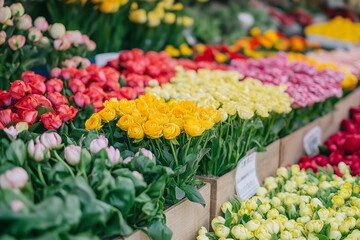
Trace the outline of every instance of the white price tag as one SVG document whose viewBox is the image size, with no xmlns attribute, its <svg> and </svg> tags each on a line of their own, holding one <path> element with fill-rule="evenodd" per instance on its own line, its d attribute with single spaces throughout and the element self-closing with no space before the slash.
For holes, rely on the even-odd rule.
<svg viewBox="0 0 360 240">
<path fill-rule="evenodd" d="M 95 63 L 100 66 L 104 66 L 106 65 L 108 61 L 113 60 L 117 58 L 118 58 L 120 52 L 113 52 L 109 53 L 97 54 L 95 57 Z"/>
<path fill-rule="evenodd" d="M 303 141 L 304 149 L 307 155 L 311 156 L 315 155 L 319 153 L 319 149 L 318 148 L 322 143 L 322 129 L 318 126 L 317 126 L 313 128 L 308 132 L 307 132 L 303 139 Z"/>
<path fill-rule="evenodd" d="M 256 170 L 256 154 L 255 150 L 251 150 L 245 157 L 240 160 L 236 169 L 235 178 L 236 186 L 236 192 L 239 197 L 243 199 L 248 199 L 252 197 L 260 186 L 259 179 L 258 181 Z"/>
</svg>

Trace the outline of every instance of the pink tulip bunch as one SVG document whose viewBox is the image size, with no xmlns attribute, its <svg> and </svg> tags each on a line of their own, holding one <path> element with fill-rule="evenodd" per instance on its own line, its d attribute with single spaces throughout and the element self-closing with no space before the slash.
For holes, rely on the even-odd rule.
<svg viewBox="0 0 360 240">
<path fill-rule="evenodd" d="M 232 70 L 236 70 L 248 77 L 256 78 L 266 84 L 279 85 L 286 85 L 286 91 L 294 100 L 293 105 L 296 107 L 303 107 L 311 105 L 318 102 L 322 102 L 331 97 L 338 97 L 342 96 L 342 91 L 341 82 L 344 76 L 342 72 L 338 72 L 331 69 L 325 69 L 319 70 L 309 63 L 301 61 L 289 61 L 288 56 L 284 53 L 280 53 L 272 57 L 259 59 L 237 60 L 233 60 L 229 68 Z"/>
</svg>

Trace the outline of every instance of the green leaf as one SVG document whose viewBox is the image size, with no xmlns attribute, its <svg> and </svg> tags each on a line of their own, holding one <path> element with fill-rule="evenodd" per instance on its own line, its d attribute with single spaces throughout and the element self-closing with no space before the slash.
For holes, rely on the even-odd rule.
<svg viewBox="0 0 360 240">
<path fill-rule="evenodd" d="M 198 189 L 194 186 L 189 185 L 185 185 L 180 188 L 185 192 L 185 196 L 191 201 L 194 202 L 199 203 L 203 206 L 207 205 L 206 204 L 204 199 Z"/>
<path fill-rule="evenodd" d="M 185 196 L 185 192 L 183 190 L 176 186 L 175 189 L 175 196 L 177 200 L 182 200 Z"/>
<path fill-rule="evenodd" d="M 127 214 L 131 211 L 135 201 L 135 187 L 133 183 L 130 179 L 122 177 L 117 177 L 116 182 L 116 188 L 111 190 L 107 196 L 106 201 L 113 206 L 119 209 L 122 213 L 125 218 L 126 218 Z"/>
<path fill-rule="evenodd" d="M 54 112 L 54 110 L 48 107 L 40 105 L 41 106 L 36 107 L 36 109 L 38 112 L 38 117 L 42 117 L 40 116 L 43 115 L 45 113 L 50 112 Z"/>
<path fill-rule="evenodd" d="M 7 148 L 6 153 L 6 157 L 9 161 L 13 161 L 14 163 L 14 164 L 22 166 L 24 165 L 27 155 L 25 143 L 21 140 L 19 139 L 10 143 L 10 146 Z"/>
<path fill-rule="evenodd" d="M 171 240 L 172 238 L 172 232 L 165 224 L 160 221 L 162 220 L 154 220 L 149 226 L 148 230 L 148 234 L 151 238 L 153 240 Z"/>
<path fill-rule="evenodd" d="M 326 236 L 322 234 L 316 233 L 312 233 L 318 238 L 320 239 L 318 240 L 329 240 L 329 237 Z"/>
</svg>

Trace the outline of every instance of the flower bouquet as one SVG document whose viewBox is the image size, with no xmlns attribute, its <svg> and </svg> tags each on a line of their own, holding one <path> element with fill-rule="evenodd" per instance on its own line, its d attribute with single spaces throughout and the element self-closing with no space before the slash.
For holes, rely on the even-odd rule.
<svg viewBox="0 0 360 240">
<path fill-rule="evenodd" d="M 213 232 L 209 232 L 204 227 L 199 230 L 197 240 L 234 239 L 319 239 L 358 239 L 360 235 L 360 221 L 359 217 L 360 201 L 360 178 L 349 175 L 346 167 L 342 169 L 344 175 L 342 179 L 333 173 L 330 167 L 327 172 L 323 169 L 317 173 L 301 170 L 297 164 L 288 169 L 282 168 L 278 169 L 276 178 L 272 177 L 265 179 L 264 186 L 257 190 L 257 195 L 247 200 L 241 200 L 235 197 L 224 203 L 221 208 L 225 216 L 217 216 L 210 222 Z"/>
<path fill-rule="evenodd" d="M 87 35 L 83 35 L 78 31 L 66 31 L 64 25 L 57 23 L 50 26 L 44 17 L 39 17 L 34 20 L 27 14 L 24 14 L 24 7 L 19 3 L 13 3 L 10 7 L 2 5 L 4 1 L 0 1 L 0 50 L 2 54 L 0 56 L 0 90 L 8 89 L 11 81 L 18 79 L 23 71 L 29 70 L 47 65 L 53 67 L 60 65 L 61 62 L 73 56 L 81 56 L 85 57 L 89 51 L 94 51 L 96 44 L 89 39 Z"/>
<path fill-rule="evenodd" d="M 69 238 L 101 239 L 118 236 L 123 237 L 130 235 L 134 230 L 140 229 L 144 231 L 153 239 L 171 240 L 171 231 L 164 225 L 163 204 L 163 193 L 172 171 L 168 168 L 157 165 L 153 155 L 148 150 L 142 149 L 136 153 L 125 150 L 121 152 L 112 146 L 108 148 L 108 140 L 103 136 L 90 132 L 79 141 L 75 141 L 65 135 L 61 136 L 55 132 L 47 132 L 37 136 L 28 132 L 19 122 L 15 127 L 7 128 L 0 132 L 2 139 L 0 150 L 2 154 L 0 176 L 0 198 L 2 203 L 0 209 L 1 237 L 21 239 L 26 238 L 40 239 L 49 238 L 55 239 L 64 237 Z"/>
<path fill-rule="evenodd" d="M 195 179 L 200 160 L 210 151 L 207 144 L 213 136 L 210 130 L 221 118 L 220 114 L 217 110 L 209 108 L 199 107 L 194 102 L 172 100 L 167 102 L 152 95 L 146 94 L 134 100 L 121 99 L 120 101 L 113 99 L 104 102 L 105 108 L 94 114 L 86 121 L 85 125 L 87 130 L 96 130 L 105 135 L 110 139 L 110 143 L 116 147 L 137 151 L 142 148 L 150 149 L 158 158 L 157 160 L 160 165 L 169 167 L 174 170 L 174 175 L 168 184 L 165 192 L 166 204 L 173 204 L 186 197 L 191 201 L 200 203 L 204 205 L 205 203 L 197 188 L 203 183 Z"/>
</svg>

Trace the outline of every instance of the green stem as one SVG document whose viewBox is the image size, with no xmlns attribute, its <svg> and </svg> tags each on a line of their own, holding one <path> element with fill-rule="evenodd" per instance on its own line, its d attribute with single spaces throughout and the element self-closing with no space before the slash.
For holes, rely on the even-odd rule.
<svg viewBox="0 0 360 240">
<path fill-rule="evenodd" d="M 115 144 L 114 143 L 113 131 L 112 130 L 111 123 L 109 122 L 108 124 L 111 137 L 111 145 Z"/>
<path fill-rule="evenodd" d="M 41 165 L 39 164 L 37 164 L 37 169 L 40 180 L 44 186 L 48 186 L 47 185 L 44 178 L 41 168 Z"/>
<path fill-rule="evenodd" d="M 61 162 L 65 167 L 69 171 L 73 178 L 75 178 L 75 174 L 74 173 L 68 164 L 60 157 L 56 151 L 53 151 L 55 158 Z"/>
<path fill-rule="evenodd" d="M 172 142 L 170 140 L 170 146 L 173 154 L 176 167 L 176 169 L 179 167 L 179 163 L 176 152 L 175 151 L 174 147 Z M 180 177 L 178 173 L 177 176 L 177 184 L 180 185 L 179 182 L 180 184 Z M 186 159 L 186 156 L 185 157 Z"/>
</svg>

